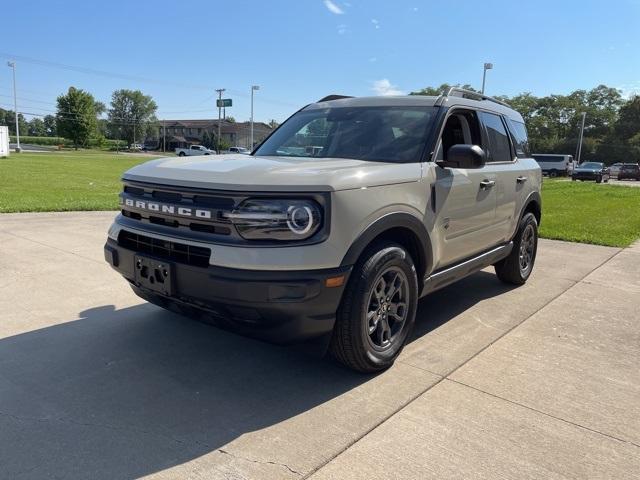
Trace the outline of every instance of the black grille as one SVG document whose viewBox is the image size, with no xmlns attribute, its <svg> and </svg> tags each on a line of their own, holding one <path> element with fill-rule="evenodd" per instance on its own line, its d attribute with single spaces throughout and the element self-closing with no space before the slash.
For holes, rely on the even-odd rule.
<svg viewBox="0 0 640 480">
<path fill-rule="evenodd" d="M 229 236 L 233 234 L 231 223 L 224 214 L 233 210 L 236 204 L 240 203 L 246 196 L 242 194 L 232 194 L 226 195 L 215 193 L 207 193 L 188 191 L 176 191 L 174 187 L 158 187 L 154 185 L 135 184 L 137 185 L 124 184 L 124 191 L 121 196 L 122 214 L 133 220 L 178 230 L 181 235 L 190 236 L 185 232 L 196 232 L 201 235 L 208 234 L 223 236 Z M 180 207 L 191 209 L 196 208 L 210 210 L 210 218 L 181 216 L 163 211 L 150 211 L 134 203 L 126 204 L 126 200 L 134 202 L 163 202 L 176 209 Z"/>
<path fill-rule="evenodd" d="M 202 247 L 193 246 L 149 237 L 122 230 L 119 235 L 118 240 L 118 244 L 123 247 L 134 251 L 138 253 L 145 253 L 156 257 L 194 266 L 201 267 L 208 267 L 211 253 L 210 249 Z"/>
</svg>

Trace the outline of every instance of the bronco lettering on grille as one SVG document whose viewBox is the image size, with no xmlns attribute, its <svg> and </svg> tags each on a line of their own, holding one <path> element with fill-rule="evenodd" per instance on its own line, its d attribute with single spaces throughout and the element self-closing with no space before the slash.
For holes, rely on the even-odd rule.
<svg viewBox="0 0 640 480">
<path fill-rule="evenodd" d="M 141 210 L 145 210 L 153 212 L 157 212 L 186 217 L 196 217 L 202 219 L 212 219 L 213 215 L 211 210 L 176 206 L 175 205 L 139 200 L 135 200 L 128 198 L 121 199 L 121 202 L 126 206 Z"/>
</svg>

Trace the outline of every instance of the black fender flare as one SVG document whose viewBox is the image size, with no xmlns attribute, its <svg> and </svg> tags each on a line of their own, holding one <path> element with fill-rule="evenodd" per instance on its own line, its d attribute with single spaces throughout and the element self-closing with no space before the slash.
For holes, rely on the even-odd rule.
<svg viewBox="0 0 640 480">
<path fill-rule="evenodd" d="M 431 270 L 433 263 L 433 257 L 431 241 L 424 223 L 420 219 L 415 216 L 405 212 L 393 212 L 382 216 L 369 225 L 356 239 L 349 248 L 342 261 L 340 266 L 354 265 L 358 260 L 363 252 L 372 241 L 385 232 L 395 228 L 404 228 L 413 232 L 418 243 L 417 248 L 419 257 L 413 260 L 418 262 L 423 266 L 424 274 L 428 274 Z M 422 281 L 422 277 L 417 280 Z"/>
<path fill-rule="evenodd" d="M 542 216 L 542 199 L 540 193 L 537 191 L 532 191 L 528 196 L 524 202 L 518 218 L 518 226 L 520 221 L 524 215 L 524 212 L 528 210 L 529 206 L 533 203 L 537 204 L 540 213 L 540 217 L 538 220 L 538 226 L 540 225 Z M 516 225 L 516 234 L 518 227 Z"/>
</svg>

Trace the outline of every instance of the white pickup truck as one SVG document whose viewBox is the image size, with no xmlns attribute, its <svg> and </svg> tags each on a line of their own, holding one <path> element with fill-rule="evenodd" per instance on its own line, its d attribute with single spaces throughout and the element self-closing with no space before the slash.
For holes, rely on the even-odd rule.
<svg viewBox="0 0 640 480">
<path fill-rule="evenodd" d="M 216 154 L 216 150 L 211 150 L 203 146 L 199 145 L 192 145 L 188 148 L 176 148 L 175 151 L 176 154 L 181 157 L 186 156 L 211 155 Z"/>
</svg>

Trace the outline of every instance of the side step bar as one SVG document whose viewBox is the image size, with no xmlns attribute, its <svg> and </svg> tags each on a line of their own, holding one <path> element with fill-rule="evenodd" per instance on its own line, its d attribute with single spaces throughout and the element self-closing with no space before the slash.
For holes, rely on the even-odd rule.
<svg viewBox="0 0 640 480">
<path fill-rule="evenodd" d="M 424 279 L 424 286 L 421 295 L 422 296 L 449 285 L 463 278 L 497 262 L 503 259 L 509 255 L 513 248 L 513 241 L 501 246 L 500 246 L 467 260 L 434 273 Z"/>
</svg>

